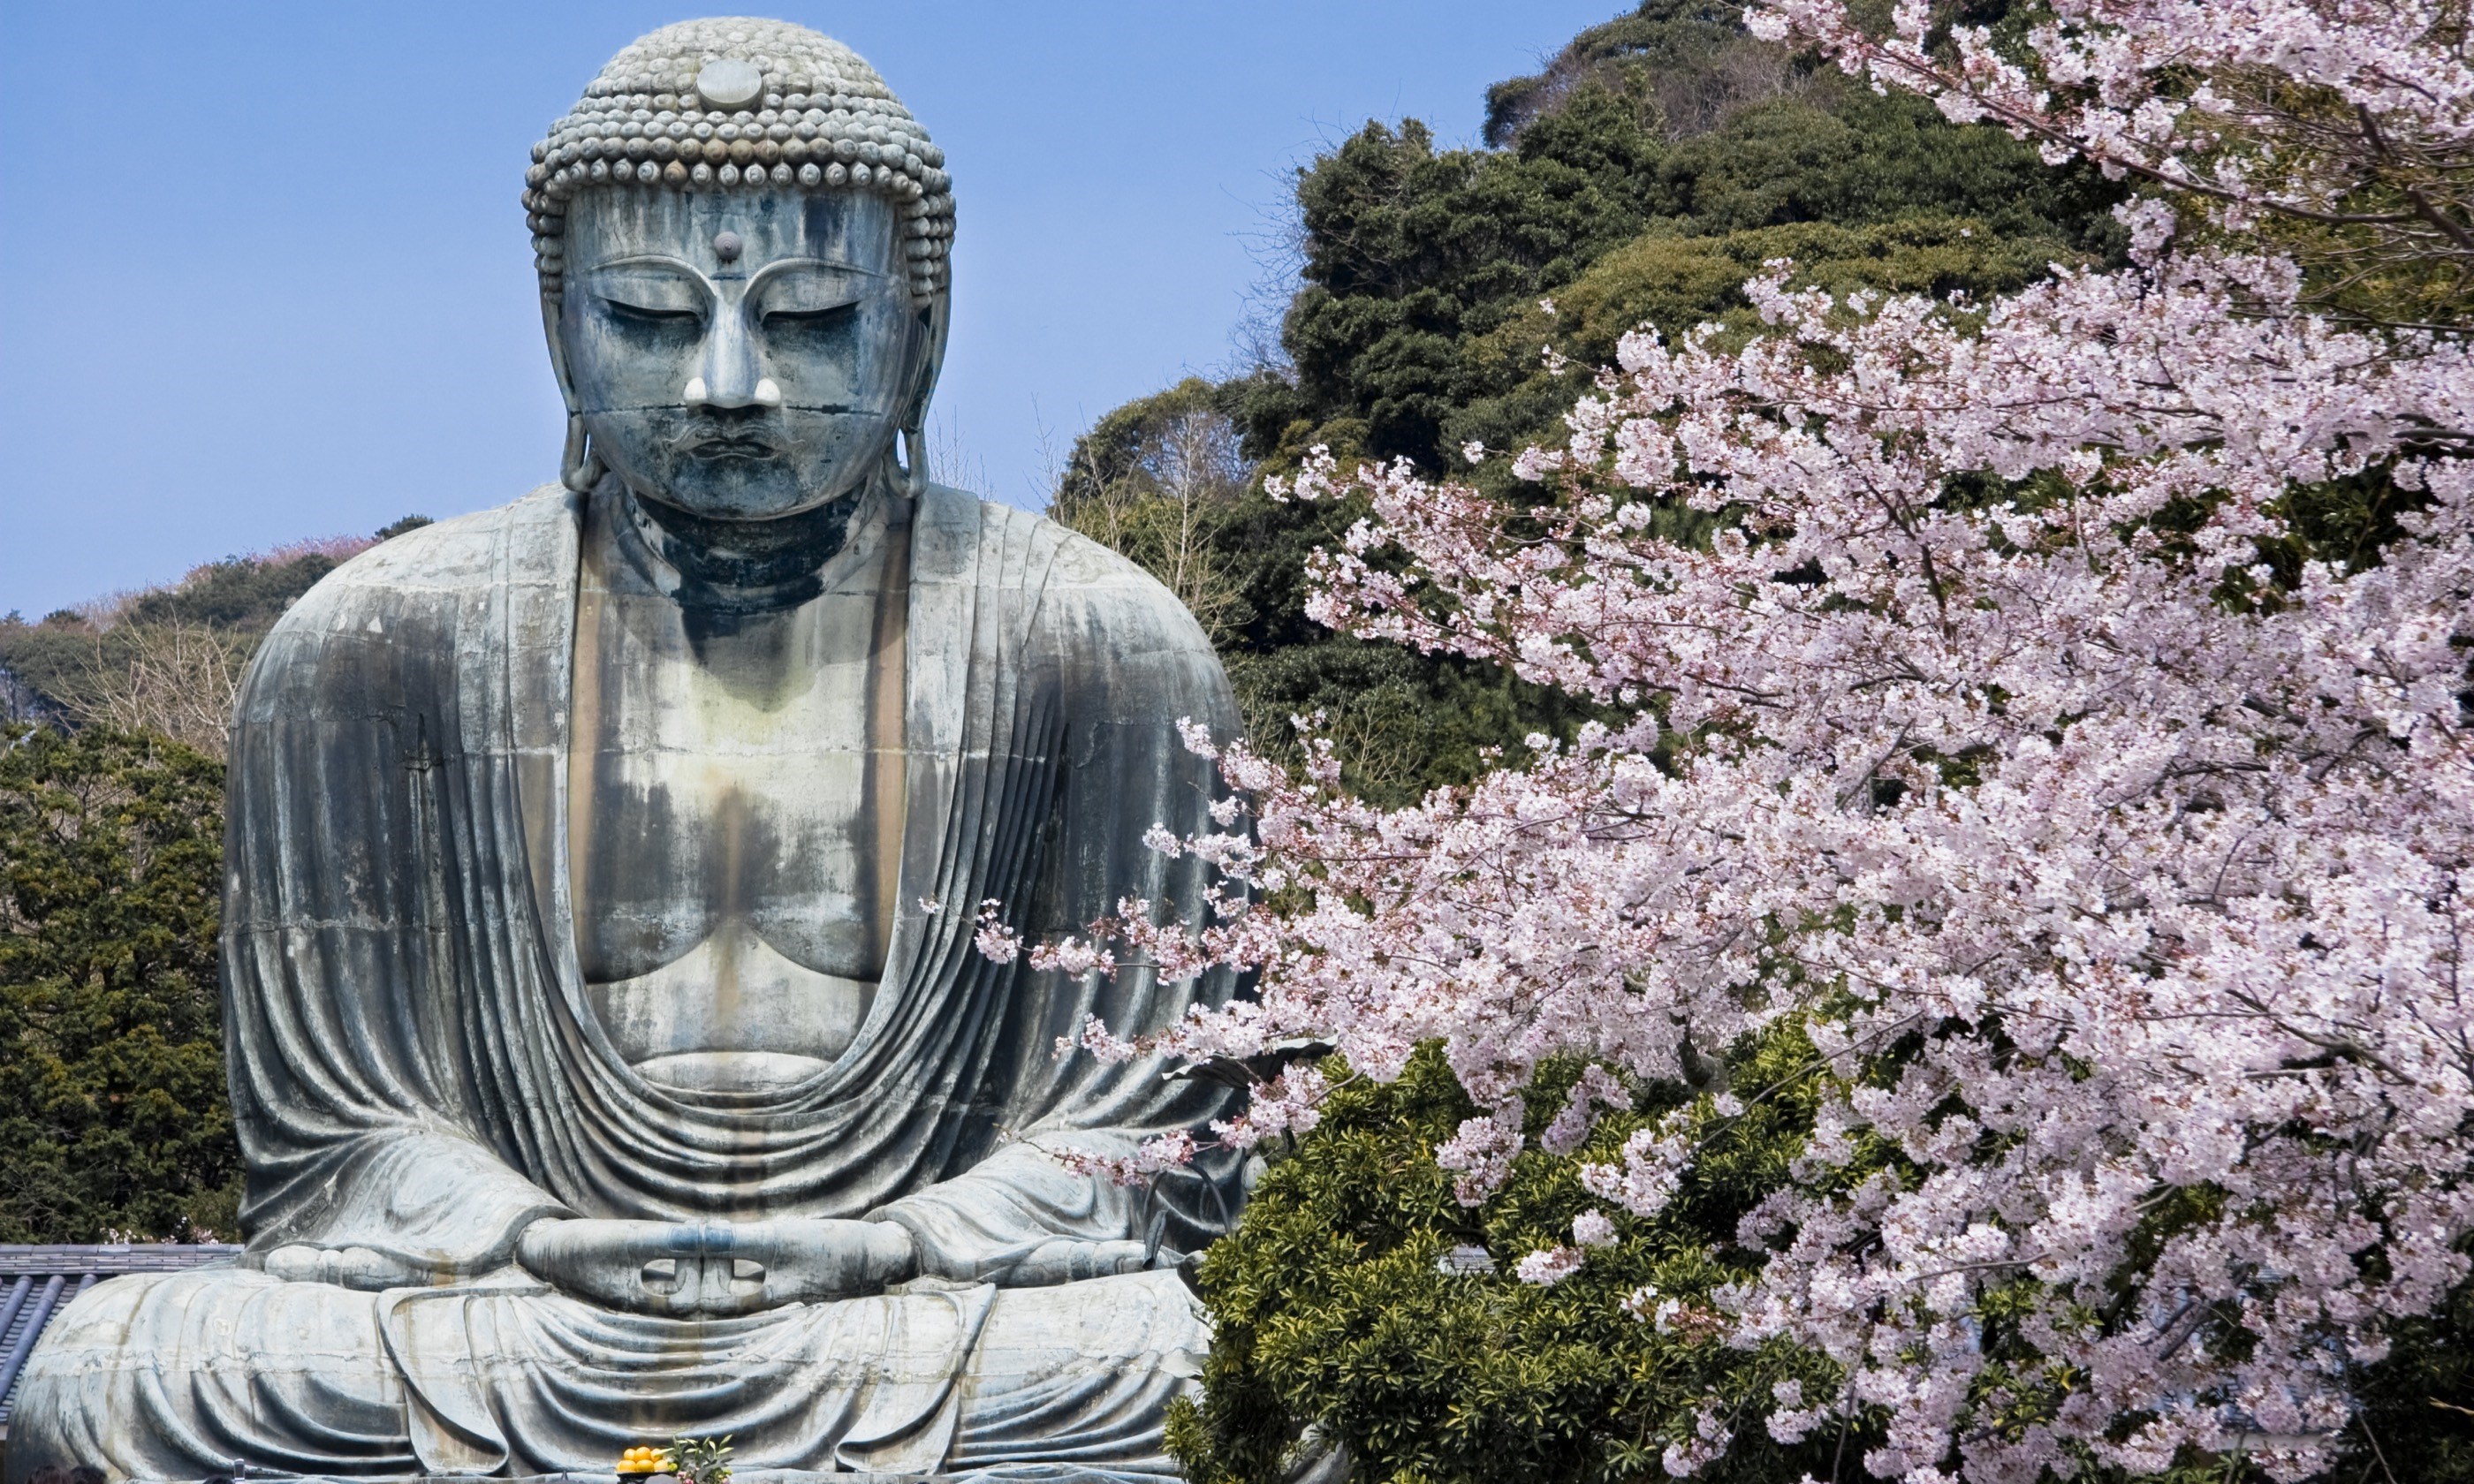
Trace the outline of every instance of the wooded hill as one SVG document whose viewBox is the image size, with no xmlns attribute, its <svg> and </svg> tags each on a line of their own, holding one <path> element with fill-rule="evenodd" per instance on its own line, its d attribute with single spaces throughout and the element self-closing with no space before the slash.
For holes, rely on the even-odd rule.
<svg viewBox="0 0 2474 1484">
<path fill-rule="evenodd" d="M 419 515 L 403 517 L 367 538 L 341 537 L 297 542 L 260 554 L 229 557 L 195 568 L 176 583 L 117 594 L 54 612 L 32 624 L 14 610 L 0 618 L 0 718 L 108 724 L 123 730 L 161 733 L 219 758 L 237 682 L 252 653 L 278 617 L 326 574 L 362 549 L 429 522 Z"/>
<path fill-rule="evenodd" d="M 2088 170 L 2055 170 L 1997 129 L 1953 126 L 1915 97 L 1888 97 L 1744 32 L 1737 7 L 1707 0 L 1648 0 L 1634 12 L 1583 33 L 1539 72 L 1490 88 L 1484 147 L 1443 149 L 1420 122 L 1369 125 L 1296 173 L 1297 279 L 1276 347 L 1251 371 L 1217 383 L 1195 379 L 1112 411 L 1076 443 L 1054 502 L 1057 516 L 1150 565 L 1200 613 L 1221 645 L 1257 741 L 1279 750 L 1292 714 L 1321 711 L 1343 754 L 1346 780 L 1374 802 L 1393 804 L 1474 775 L 1482 749 L 1516 745 L 1529 730 L 1567 731 L 1581 718 L 1493 670 L 1333 635 L 1304 615 L 1305 560 L 1363 514 L 1354 504 L 1305 506 L 1272 500 L 1260 481 L 1323 444 L 1342 462 L 1409 460 L 1432 472 L 1455 467 L 1488 492 L 1519 499 L 1508 460 L 1528 443 L 1562 441 L 1557 418 L 1637 324 L 1674 338 L 1708 321 L 1740 337 L 1756 319 L 1739 287 L 1768 258 L 1794 258 L 1801 283 L 1982 296 L 2024 286 L 2056 264 L 2113 260 L 2126 242 L 2109 211 L 2122 193 Z M 1471 468 L 1463 452 L 1473 442 L 1491 452 Z"/>
</svg>

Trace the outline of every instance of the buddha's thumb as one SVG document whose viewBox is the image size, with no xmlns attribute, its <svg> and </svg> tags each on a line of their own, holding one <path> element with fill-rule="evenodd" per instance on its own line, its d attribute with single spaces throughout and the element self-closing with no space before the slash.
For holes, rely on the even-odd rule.
<svg viewBox="0 0 2474 1484">
<path fill-rule="evenodd" d="M 1145 1244 L 1138 1241 L 1084 1241 L 1059 1238 L 1042 1244 L 993 1281 L 1004 1286 L 1043 1286 L 1140 1271 L 1149 1261 Z"/>
<path fill-rule="evenodd" d="M 263 1266 L 267 1274 L 283 1281 L 327 1283 L 355 1289 L 372 1291 L 415 1283 L 420 1279 L 401 1262 L 366 1247 L 328 1249 L 297 1244 L 279 1247 L 266 1254 Z"/>
</svg>

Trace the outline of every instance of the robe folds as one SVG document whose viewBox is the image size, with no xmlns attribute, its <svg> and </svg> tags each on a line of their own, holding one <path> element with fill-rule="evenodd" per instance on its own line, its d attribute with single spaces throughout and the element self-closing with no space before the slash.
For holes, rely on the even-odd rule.
<svg viewBox="0 0 2474 1484">
<path fill-rule="evenodd" d="M 1233 1162 L 1207 1164 L 1143 1193 L 1073 1170 L 1048 1150 L 1114 1152 L 1224 1113 L 1220 1093 L 1144 1060 L 1110 1065 L 1057 1046 L 1094 1015 L 1118 1032 L 1154 1028 L 1230 992 L 1225 977 L 1162 985 L 1146 970 L 1077 977 L 990 959 L 973 942 L 982 902 L 1030 939 L 1074 931 L 1139 898 L 1159 921 L 1205 922 L 1208 868 L 1147 847 L 1147 830 L 1206 831 L 1218 781 L 1176 735 L 1182 718 L 1232 736 L 1237 723 L 1221 667 L 1188 614 L 1140 569 L 1048 521 L 935 487 L 910 512 L 904 690 L 905 818 L 895 922 L 885 976 L 852 1045 L 811 1080 L 762 1103 L 651 1085 L 618 1056 L 586 998 L 570 919 L 567 775 L 582 499 L 552 487 L 509 506 L 399 536 L 333 572 L 282 618 L 252 665 L 232 732 L 224 968 L 230 1080 L 248 1174 L 242 1266 L 107 1281 L 69 1306 L 30 1359 L 9 1455 L 12 1480 L 45 1462 L 96 1463 L 132 1477 L 198 1477 L 238 1461 L 293 1473 L 366 1477 L 606 1471 L 619 1447 L 685 1432 L 735 1435 L 739 1469 L 1104 1479 L 1161 1473 L 1158 1411 L 1188 1385 L 1207 1331 L 1179 1281 L 1162 1271 L 1026 1289 L 982 1282 L 1046 1240 L 1137 1241 L 1192 1251 L 1226 1227 L 1241 1197 Z M 616 1314 L 546 1289 L 512 1261 L 526 1224 L 567 1215 L 680 1221 L 877 1217 L 908 1226 L 943 1274 L 883 1295 L 695 1323 Z M 255 1272 L 279 1248 L 374 1253 L 396 1285 L 376 1292 Z"/>
</svg>

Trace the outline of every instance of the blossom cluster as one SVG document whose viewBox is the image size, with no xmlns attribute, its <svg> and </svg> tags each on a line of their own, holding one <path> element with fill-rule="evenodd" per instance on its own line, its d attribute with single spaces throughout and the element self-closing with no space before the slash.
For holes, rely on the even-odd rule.
<svg viewBox="0 0 2474 1484">
<path fill-rule="evenodd" d="M 1437 1155 L 1472 1204 L 1489 1198 L 1527 1146 L 1522 1090 L 1549 1056 L 1593 1064 L 1540 1142 L 1568 1152 L 1641 1082 L 1699 1089 L 1689 1112 L 1643 1130 L 1583 1182 L 1608 1207 L 1517 1272 L 1552 1283 L 1672 1197 L 1701 1140 L 1764 1090 L 1713 1085 L 1725 1047 L 1791 1017 L 1816 1046 L 1822 1110 L 1793 1175 L 1735 1233 L 1761 1272 L 1723 1303 L 1734 1341 L 1795 1340 L 1836 1362 L 1838 1394 L 1780 1396 L 1767 1428 L 1785 1441 L 1858 1414 L 1880 1441 L 1863 1462 L 1877 1477 L 2023 1482 L 2085 1462 L 2159 1472 L 2184 1448 L 2247 1452 L 2286 1478 L 2321 1468 L 2352 1417 L 2351 1379 L 2465 1277 L 2474 1215 L 2474 994 L 2465 981 L 2474 850 L 2474 364 L 2453 335 L 2344 326 L 2313 313 L 2296 265 L 2256 245 L 2187 246 L 2151 198 L 2123 208 L 2137 261 L 2122 271 L 2066 270 L 1993 304 L 1800 290 L 1783 263 L 1746 285 L 1770 330 L 1743 347 L 1637 331 L 1566 418 L 1569 438 L 1516 463 L 1555 498 L 1520 512 L 1405 466 L 1344 472 L 1317 457 L 1283 492 L 1305 500 L 1360 491 L 1372 514 L 1316 564 L 1316 617 L 1362 635 L 1487 659 L 1595 703 L 1610 720 L 1396 811 L 1351 799 L 1325 744 L 1293 778 L 1244 747 L 1193 736 L 1249 801 L 1252 827 L 1183 842 L 1282 907 L 1246 910 L 1234 890 L 1199 938 L 1128 909 L 1102 936 L 1171 973 L 1221 962 L 1259 970 L 1259 993 L 1142 1043 L 1202 1060 L 1314 1036 L 1378 1079 L 1432 1040 L 1480 1110 Z M 2270 180 L 2271 156 L 2175 175 L 2183 112 L 2155 80 L 2276 69 L 2413 136 L 2474 132 L 2474 79 L 2423 41 L 2414 7 L 2245 0 L 2244 26 L 2190 0 L 2057 0 L 2032 72 L 1972 32 L 1928 50 L 1923 8 L 1904 4 L 1888 41 L 1859 36 L 1833 0 L 1770 0 L 1756 23 L 1837 48 L 1881 79 L 2179 187 L 2324 202 L 2324 182 Z M 2263 558 L 2294 491 L 2341 479 L 2383 482 L 2409 510 L 2374 563 L 2279 572 Z M 1309 1124 L 1322 1080 L 1289 1074 L 1261 1088 L 1229 1141 Z M 1723 1455 L 1731 1433 L 1712 1420 L 1666 1461 L 1680 1474 Z"/>
<path fill-rule="evenodd" d="M 1955 122 L 1993 122 L 2041 143 L 2049 162 L 2086 157 L 2113 176 L 2133 175 L 2233 207 L 2290 211 L 2322 219 L 2372 223 L 2381 213 L 2362 208 L 2366 178 L 2460 156 L 2474 140 L 2474 71 L 2462 47 L 2462 18 L 2453 5 L 2422 0 L 2052 0 L 2018 56 L 2007 54 L 1987 26 L 1944 23 L 1928 0 L 1897 0 L 1888 34 L 1871 32 L 1843 0 L 1758 0 L 1745 13 L 1756 35 L 1819 46 L 1849 71 L 1931 99 Z M 2400 225 L 2418 217 L 2446 237 L 2427 196 L 2392 216 Z M 2270 154 L 2240 146 L 2265 141 L 2278 146 Z"/>
</svg>

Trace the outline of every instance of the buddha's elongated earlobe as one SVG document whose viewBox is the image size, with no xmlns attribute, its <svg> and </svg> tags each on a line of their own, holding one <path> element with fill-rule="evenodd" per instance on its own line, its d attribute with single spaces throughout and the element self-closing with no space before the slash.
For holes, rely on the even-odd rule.
<svg viewBox="0 0 2474 1484">
<path fill-rule="evenodd" d="M 914 500 L 925 492 L 930 479 L 924 434 L 929 406 L 939 374 L 946 348 L 951 301 L 940 294 L 915 317 L 916 336 L 910 349 L 912 360 L 909 371 L 910 394 L 901 431 L 906 489 Z"/>
<path fill-rule="evenodd" d="M 588 493 L 606 473 L 606 467 L 597 453 L 593 449 L 581 415 L 570 413 L 566 443 L 563 456 L 561 481 L 566 488 L 576 493 Z"/>
<path fill-rule="evenodd" d="M 928 465 L 923 429 L 914 425 L 907 425 L 901 430 L 904 458 L 902 469 L 906 493 L 915 501 L 925 493 L 929 481 Z"/>
<path fill-rule="evenodd" d="M 564 487 L 577 493 L 588 493 L 606 472 L 606 467 L 590 443 L 566 364 L 565 347 L 560 332 L 560 306 L 557 298 L 545 294 L 543 300 L 544 326 L 554 375 L 568 409 L 567 432 L 562 460 L 561 481 Z"/>
</svg>

